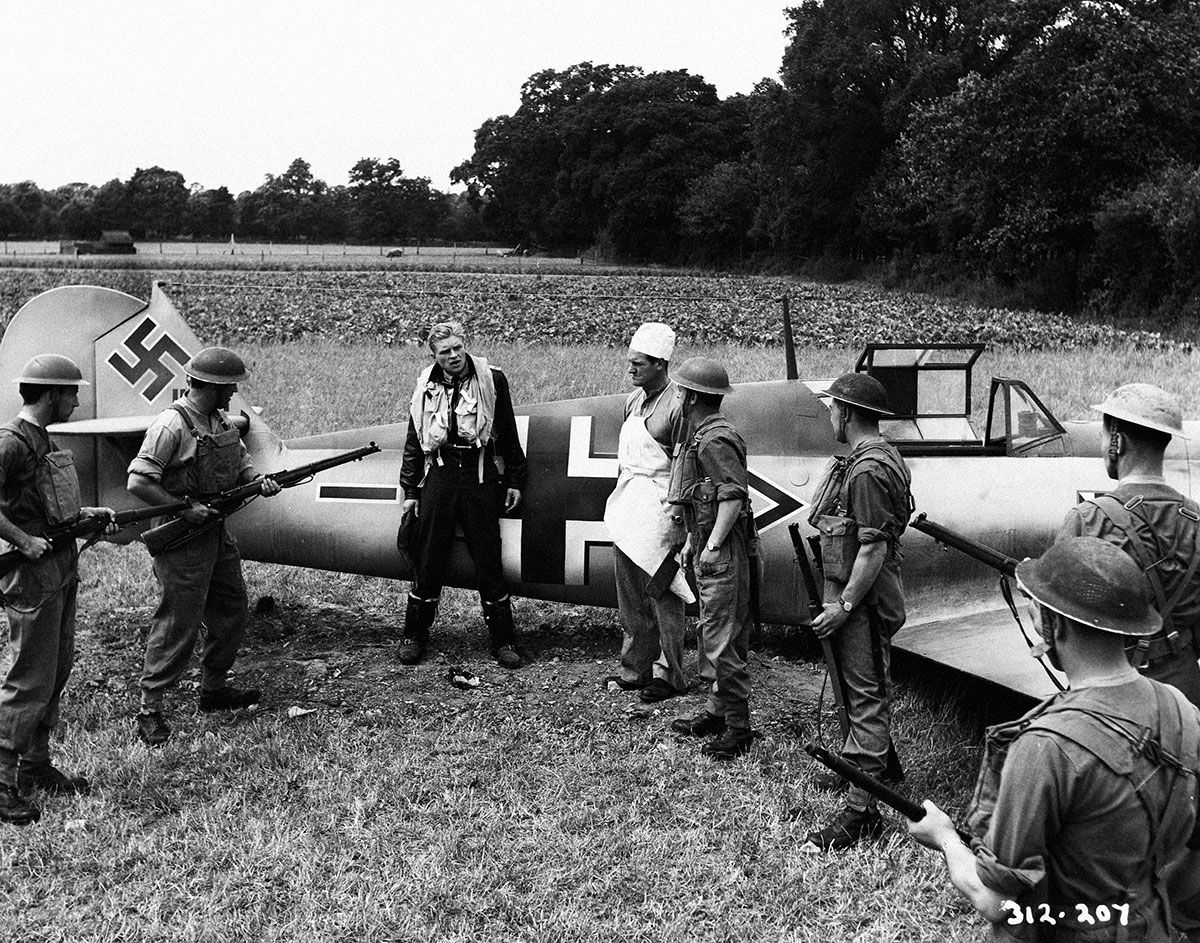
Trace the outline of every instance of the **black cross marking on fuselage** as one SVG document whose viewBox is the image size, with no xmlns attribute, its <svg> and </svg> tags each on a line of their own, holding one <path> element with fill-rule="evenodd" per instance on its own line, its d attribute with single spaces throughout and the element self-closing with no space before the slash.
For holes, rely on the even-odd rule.
<svg viewBox="0 0 1200 943">
<path fill-rule="evenodd" d="M 755 523 L 758 530 L 762 531 L 772 524 L 800 510 L 804 505 L 788 493 L 784 491 L 752 472 L 748 472 L 748 483 L 751 489 L 757 492 L 775 503 L 775 506 L 765 511 L 755 513 Z"/>
<path fill-rule="evenodd" d="M 521 583 L 565 584 L 566 526 L 567 520 L 598 521 L 603 519 L 606 502 L 616 483 L 615 478 L 568 477 L 571 424 L 571 416 L 532 415 L 529 420 L 527 443 L 527 457 L 529 464 L 529 485 L 523 504 L 521 536 Z"/>
<path fill-rule="evenodd" d="M 174 380 L 174 373 L 164 362 L 164 356 L 172 356 L 181 367 L 189 360 L 187 352 L 165 332 L 149 349 L 145 345 L 145 340 L 157 327 L 154 321 L 147 317 L 134 330 L 125 341 L 123 346 L 137 359 L 131 365 L 115 350 L 107 362 L 134 387 L 148 373 L 153 373 L 154 379 L 142 393 L 146 400 L 151 402 Z"/>
</svg>

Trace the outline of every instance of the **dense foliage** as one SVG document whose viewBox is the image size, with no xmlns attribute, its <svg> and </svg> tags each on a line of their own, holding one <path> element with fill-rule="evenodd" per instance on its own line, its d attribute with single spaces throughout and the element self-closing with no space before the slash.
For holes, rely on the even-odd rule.
<svg viewBox="0 0 1200 943">
<path fill-rule="evenodd" d="M 194 183 L 189 189 L 182 173 L 157 167 L 137 170 L 128 181 L 114 179 L 98 187 L 85 183 L 72 183 L 47 192 L 31 181 L 0 185 L 0 237 L 43 239 L 61 238 L 91 239 L 105 230 L 129 230 L 137 239 L 185 237 L 227 239 L 231 236 L 282 241 L 395 243 L 410 240 L 481 241 L 487 234 L 463 195 L 442 193 L 432 188 L 427 177 L 406 177 L 397 159 L 363 158 L 349 171 L 349 186 L 330 186 L 313 176 L 309 163 L 298 157 L 280 175 L 268 174 L 260 188 L 234 195 L 224 186 L 208 189 Z"/>
</svg>

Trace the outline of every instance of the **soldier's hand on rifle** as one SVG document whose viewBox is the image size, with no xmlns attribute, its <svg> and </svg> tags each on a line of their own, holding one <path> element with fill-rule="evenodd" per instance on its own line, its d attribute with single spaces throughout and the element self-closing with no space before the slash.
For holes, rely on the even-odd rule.
<svg viewBox="0 0 1200 943">
<path fill-rule="evenodd" d="M 507 488 L 504 509 L 506 513 L 513 511 L 519 504 L 521 500 L 521 493 L 518 489 L 512 488 Z"/>
<path fill-rule="evenodd" d="M 812 623 L 813 630 L 819 639 L 823 639 L 832 635 L 848 620 L 849 615 L 837 601 L 824 603 L 822 611 Z"/>
<path fill-rule="evenodd" d="M 191 507 L 181 512 L 179 516 L 190 524 L 195 525 L 200 525 L 218 514 L 216 510 L 198 501 L 193 501 Z"/>
<path fill-rule="evenodd" d="M 405 499 L 402 504 L 402 515 L 407 513 L 411 507 L 414 515 L 415 516 L 419 517 L 419 501 L 416 499 Z"/>
<path fill-rule="evenodd" d="M 910 836 L 920 844 L 934 850 L 943 850 L 948 842 L 960 842 L 956 827 L 950 817 L 930 800 L 925 800 L 922 804 L 925 810 L 925 816 L 919 821 L 905 819 Z"/>
<path fill-rule="evenodd" d="M 113 509 L 105 507 L 85 507 L 80 509 L 82 517 L 89 518 L 108 517 L 108 522 L 104 529 L 104 534 L 112 534 L 118 532 L 119 528 L 116 523 L 116 513 Z"/>
<path fill-rule="evenodd" d="M 265 476 L 259 476 L 260 486 L 260 495 L 267 497 L 274 496 L 283 489 L 275 479 Z"/>
<path fill-rule="evenodd" d="M 47 552 L 51 549 L 51 543 L 42 537 L 29 536 L 27 540 L 22 542 L 19 547 L 22 554 L 27 558 L 31 560 L 38 560 Z"/>
</svg>

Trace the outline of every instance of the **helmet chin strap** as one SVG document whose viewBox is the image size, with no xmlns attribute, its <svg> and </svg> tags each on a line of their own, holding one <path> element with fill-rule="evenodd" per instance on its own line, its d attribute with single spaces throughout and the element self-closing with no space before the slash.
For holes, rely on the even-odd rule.
<svg viewBox="0 0 1200 943">
<path fill-rule="evenodd" d="M 848 443 L 848 438 L 846 430 L 848 422 L 848 408 L 842 403 L 835 401 L 839 417 L 839 421 L 835 437 L 839 443 Z"/>
<path fill-rule="evenodd" d="M 1109 436 L 1109 441 L 1106 453 L 1106 471 L 1110 478 L 1119 480 L 1119 461 L 1122 445 L 1122 437 L 1114 419 Z"/>
</svg>

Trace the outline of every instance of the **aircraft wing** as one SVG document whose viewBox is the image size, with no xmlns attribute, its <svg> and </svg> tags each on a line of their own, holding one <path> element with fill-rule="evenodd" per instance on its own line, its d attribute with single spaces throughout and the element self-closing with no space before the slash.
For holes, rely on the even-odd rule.
<svg viewBox="0 0 1200 943">
<path fill-rule="evenodd" d="M 46 430 L 52 435 L 61 436 L 80 435 L 103 436 L 143 436 L 157 414 L 110 417 L 50 424 Z M 232 415 L 228 417 L 231 425 L 244 430 L 248 423 L 246 416 Z"/>
<path fill-rule="evenodd" d="M 1056 689 L 1024 641 L 1009 608 L 1001 608 L 953 615 L 906 624 L 893 639 L 894 647 L 1040 700 L 1054 693 Z M 1036 643 L 1035 631 L 1026 616 L 1021 614 L 1026 630 Z M 1059 680 L 1066 684 L 1065 676 L 1059 674 Z"/>
</svg>

